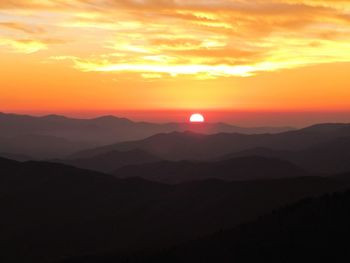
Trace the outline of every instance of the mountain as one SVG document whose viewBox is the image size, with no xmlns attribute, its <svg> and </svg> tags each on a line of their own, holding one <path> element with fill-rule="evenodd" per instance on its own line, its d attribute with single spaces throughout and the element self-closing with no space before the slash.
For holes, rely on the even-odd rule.
<svg viewBox="0 0 350 263">
<path fill-rule="evenodd" d="M 202 133 L 235 132 L 247 134 L 262 133 L 277 133 L 292 129 L 289 127 L 255 127 L 247 128 L 234 126 L 223 123 L 205 123 L 201 124 L 179 123 L 162 123 L 164 124 L 141 122 L 135 122 L 124 118 L 120 118 L 113 116 L 102 116 L 97 118 L 87 119 L 78 119 L 55 115 L 50 115 L 41 117 L 37 117 L 26 115 L 21 115 L 0 113 L 0 136 L 5 137 L 9 137 L 26 134 L 36 134 L 54 136 L 63 138 L 74 141 L 86 141 L 105 144 L 114 142 L 140 139 L 145 138 L 158 133 L 166 132 L 191 130 Z"/>
<path fill-rule="evenodd" d="M 218 159 L 221 160 L 226 160 L 239 157 L 250 156 L 259 156 L 284 159 L 297 165 L 313 173 L 322 173 L 327 174 L 342 173 L 350 170 L 350 164 L 349 160 L 350 152 L 350 136 L 342 137 L 322 143 L 315 145 L 299 151 L 284 151 L 265 148 L 255 148 L 230 154 Z"/>
<path fill-rule="evenodd" d="M 350 164 L 349 160 L 350 152 L 350 136 L 346 136 L 348 137 L 343 137 L 311 147 L 303 151 L 296 155 L 292 156 L 294 159 L 290 159 L 295 163 L 299 163 L 303 167 L 311 171 L 327 173 L 331 174 L 334 173 L 343 173 L 350 170 Z"/>
<path fill-rule="evenodd" d="M 33 158 L 29 156 L 21 154 L 6 153 L 2 152 L 1 154 L 0 152 L 0 158 L 13 159 L 11 160 L 22 161 L 26 161 L 33 160 Z"/>
<path fill-rule="evenodd" d="M 260 147 L 281 151 L 300 151 L 316 145 L 329 142 L 346 136 L 350 136 L 350 124 L 324 124 L 308 127 L 303 129 L 275 134 L 257 134 L 251 135 L 232 133 L 221 133 L 209 135 L 199 134 L 191 132 L 175 132 L 164 134 L 158 134 L 142 140 L 119 143 L 96 148 L 80 152 L 74 155 L 77 158 L 92 156 L 115 150 L 124 151 L 128 151 L 134 149 L 139 149 L 153 154 L 167 160 L 205 160 L 216 159 L 222 156 L 255 148 Z"/>
<path fill-rule="evenodd" d="M 160 161 L 160 158 L 146 152 L 137 149 L 123 152 L 117 151 L 113 151 L 106 153 L 87 158 L 68 160 L 58 160 L 59 162 L 71 165 L 77 167 L 96 171 L 105 172 L 112 172 L 116 170 L 121 167 L 129 165 L 135 165 L 147 163 Z"/>
<path fill-rule="evenodd" d="M 165 183 L 178 183 L 209 179 L 218 179 L 228 181 L 236 181 L 253 180 L 279 178 L 285 178 L 309 175 L 307 173 L 295 165 L 286 161 L 275 159 L 255 156 L 238 158 L 215 162 L 202 162 L 180 161 L 176 162 L 166 161 L 137 165 L 132 165 L 123 167 L 115 171 L 113 174 L 119 178 L 127 178 L 140 177 L 148 180 Z"/>
<path fill-rule="evenodd" d="M 69 257 L 110 252 L 129 253 L 140 250 L 148 251 L 176 244 L 219 231 L 232 228 L 244 222 L 250 221 L 267 212 L 303 198 L 341 190 L 350 186 L 349 174 L 334 178 L 306 177 L 244 182 L 226 182 L 218 180 L 210 180 L 174 185 L 165 185 L 137 178 L 121 180 L 109 175 L 59 164 L 46 162 L 19 162 L 0 158 L 0 205 L 1 209 L 0 226 L 0 244 L 2 248 L 0 258 L 1 262 L 32 262 L 41 263 L 52 262 Z"/>
<path fill-rule="evenodd" d="M 279 127 L 243 128 L 222 123 L 207 123 L 201 124 L 179 123 L 166 123 L 162 124 L 142 122 L 134 122 L 128 119 L 111 116 L 106 116 L 90 119 L 77 119 L 56 115 L 51 115 L 40 117 L 21 115 L 0 113 L 0 152 L 6 152 L 16 154 L 27 154 L 37 158 L 56 158 L 89 148 L 119 142 L 142 139 L 160 133 L 190 130 L 207 134 L 222 132 L 259 133 L 275 133 L 290 130 L 291 128 Z M 35 147 L 21 147 L 21 144 L 31 144 L 33 139 L 42 150 L 36 151 Z M 62 140 L 62 146 L 60 149 L 58 140 Z M 69 148 L 69 144 L 74 145 Z M 30 138 L 36 135 L 36 138 Z M 44 156 L 47 152 L 48 156 Z"/>
<path fill-rule="evenodd" d="M 55 158 L 62 157 L 87 148 L 91 147 L 95 147 L 98 145 L 96 144 L 80 141 L 71 141 L 59 137 L 43 135 L 31 134 L 24 134 L 6 138 L 0 138 L 0 151 L 6 153 L 8 157 L 16 157 L 13 159 L 17 159 L 16 156 L 31 156 L 30 159 L 42 159 Z M 21 158 L 18 160 L 26 160 L 26 158 L 22 159 Z"/>
<path fill-rule="evenodd" d="M 64 262 L 77 263 L 82 262 L 86 263 L 101 262 L 122 262 L 139 263 L 154 262 L 188 263 L 205 262 L 211 263 L 218 262 L 283 262 L 287 263 L 300 262 L 321 262 L 326 260 L 330 262 L 345 262 L 350 260 L 350 253 L 347 245 L 350 232 L 349 222 L 350 218 L 350 191 L 309 199 L 305 199 L 294 204 L 276 210 L 271 213 L 261 217 L 257 220 L 228 231 L 221 231 L 216 234 L 168 249 L 150 256 L 136 255 L 127 259 L 122 258 L 118 255 L 106 255 L 69 260 Z"/>
</svg>

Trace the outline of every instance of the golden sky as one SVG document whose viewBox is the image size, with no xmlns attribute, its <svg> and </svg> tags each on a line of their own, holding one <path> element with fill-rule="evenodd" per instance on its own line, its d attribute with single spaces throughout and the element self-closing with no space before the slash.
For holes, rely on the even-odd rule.
<svg viewBox="0 0 350 263">
<path fill-rule="evenodd" d="M 269 111 L 350 111 L 350 0 L 119 0 L 0 0 L 0 111 L 97 111 L 179 109 Z"/>
</svg>

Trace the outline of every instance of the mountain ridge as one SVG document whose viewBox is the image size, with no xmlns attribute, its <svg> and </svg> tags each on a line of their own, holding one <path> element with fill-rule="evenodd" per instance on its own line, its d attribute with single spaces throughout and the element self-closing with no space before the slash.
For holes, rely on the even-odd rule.
<svg viewBox="0 0 350 263">
<path fill-rule="evenodd" d="M 191 130 L 208 134 L 219 132 L 263 133 L 277 133 L 283 131 L 293 129 L 288 127 L 253 127 L 249 128 L 239 127 L 227 124 L 223 125 L 214 123 L 193 124 L 189 123 L 165 123 L 137 122 L 124 118 L 108 115 L 88 119 L 70 118 L 65 116 L 52 114 L 38 117 L 27 115 L 0 113 L 0 137 L 7 141 L 7 148 L 0 144 L 0 152 L 6 152 L 14 154 L 24 154 L 41 159 L 44 155 L 36 151 L 35 147 L 21 149 L 21 144 L 16 144 L 15 137 L 21 137 L 31 135 L 51 137 L 53 141 L 42 144 L 47 154 L 47 158 L 60 158 L 64 155 L 69 155 L 82 150 L 94 147 L 120 142 L 134 140 L 140 140 L 156 134 L 177 131 Z M 58 147 L 54 148 L 49 145 L 55 143 L 55 138 L 70 141 L 80 148 L 62 150 Z"/>
<path fill-rule="evenodd" d="M 340 190 L 350 186 L 349 175 L 344 175 L 340 178 L 304 177 L 244 182 L 226 182 L 214 179 L 175 185 L 166 185 L 141 179 L 120 180 L 110 175 L 48 162 L 18 162 L 0 158 L 0 203 L 2 210 L 0 221 L 1 231 L 0 244 L 5 248 L 0 257 L 5 262 L 31 262 L 42 263 L 51 262 L 65 257 L 78 256 L 105 251 L 136 251 L 140 249 L 152 249 L 177 244 L 203 235 L 207 235 L 223 229 L 229 229 L 241 223 L 255 218 L 262 214 L 284 205 L 307 197 Z"/>
<path fill-rule="evenodd" d="M 202 162 L 180 161 L 175 162 L 167 161 L 154 162 L 146 164 L 130 165 L 122 167 L 112 173 L 118 178 L 140 177 L 152 181 L 164 183 L 176 184 L 191 181 L 197 181 L 211 179 L 217 179 L 227 181 L 241 181 L 271 179 L 305 176 L 310 176 L 312 175 L 293 164 L 286 161 L 274 158 L 270 158 L 255 156 L 249 156 L 245 157 L 240 157 L 232 159 L 214 162 Z"/>
<path fill-rule="evenodd" d="M 108 145 L 76 153 L 74 157 L 92 156 L 97 153 L 99 154 L 113 150 L 125 151 L 137 148 L 156 155 L 164 159 L 171 160 L 179 160 L 183 159 L 196 160 L 208 160 L 218 158 L 226 154 L 230 154 L 259 147 L 268 148 L 275 150 L 286 150 L 293 151 L 306 149 L 309 147 L 328 142 L 349 135 L 348 128 L 350 131 L 350 124 L 334 125 L 335 129 L 331 129 L 331 132 L 325 132 L 322 123 L 317 127 L 313 126 L 298 130 L 275 134 L 255 134 L 251 135 L 235 133 L 219 133 L 207 135 L 191 132 L 182 132 L 160 133 L 141 140 L 131 141 Z"/>
</svg>

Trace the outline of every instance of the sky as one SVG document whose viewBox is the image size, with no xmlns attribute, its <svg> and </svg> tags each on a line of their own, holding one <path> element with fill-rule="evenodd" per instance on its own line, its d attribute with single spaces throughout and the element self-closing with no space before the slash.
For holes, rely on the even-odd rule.
<svg viewBox="0 0 350 263">
<path fill-rule="evenodd" d="M 193 112 L 204 112 L 214 120 L 234 121 L 248 125 L 261 124 L 292 124 L 299 125 L 319 121 L 350 121 L 350 0 L 117 0 L 0 0 L 0 111 L 10 112 L 47 113 L 62 113 L 79 116 L 91 116 L 101 114 L 122 114 L 140 119 L 173 120 Z"/>
</svg>

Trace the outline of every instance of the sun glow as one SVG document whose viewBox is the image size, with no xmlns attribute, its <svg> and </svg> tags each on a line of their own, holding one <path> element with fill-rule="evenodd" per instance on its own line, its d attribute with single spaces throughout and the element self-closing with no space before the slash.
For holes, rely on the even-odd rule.
<svg viewBox="0 0 350 263">
<path fill-rule="evenodd" d="M 203 115 L 198 113 L 194 113 L 196 114 L 192 114 L 190 118 L 190 122 L 193 123 L 203 123 L 205 120 Z"/>
</svg>

